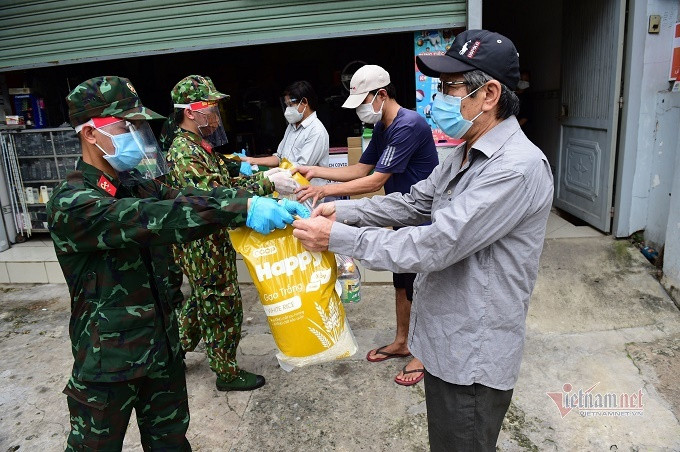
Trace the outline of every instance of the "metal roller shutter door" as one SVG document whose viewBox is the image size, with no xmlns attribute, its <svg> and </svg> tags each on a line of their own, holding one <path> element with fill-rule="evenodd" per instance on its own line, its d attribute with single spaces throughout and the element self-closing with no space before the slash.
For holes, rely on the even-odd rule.
<svg viewBox="0 0 680 452">
<path fill-rule="evenodd" d="M 0 72 L 19 69 L 143 55 L 288 41 L 463 26 L 466 19 L 466 1 L 408 0 L 370 1 L 349 0 L 339 1 L 315 1 L 237 0 L 227 1 L 143 0 L 94 3 L 89 0 L 9 0 L 0 3 Z"/>
</svg>

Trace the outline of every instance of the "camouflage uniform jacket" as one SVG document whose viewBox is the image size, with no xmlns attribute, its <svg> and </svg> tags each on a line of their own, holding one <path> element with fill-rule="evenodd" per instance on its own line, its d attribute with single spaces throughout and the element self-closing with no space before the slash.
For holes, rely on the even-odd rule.
<svg viewBox="0 0 680 452">
<path fill-rule="evenodd" d="M 172 308 L 168 284 L 168 268 L 172 258 L 168 245 L 194 240 L 205 236 L 215 230 L 217 225 L 236 227 L 245 223 L 249 193 L 242 190 L 217 187 L 208 192 L 191 188 L 176 190 L 157 181 L 139 180 L 122 183 L 81 160 L 76 169 L 55 190 L 47 206 L 49 226 L 58 259 L 65 277 L 71 297 L 71 316 L 69 330 L 74 358 L 73 376 L 78 380 L 103 382 L 124 381 L 140 377 L 165 368 L 180 352 L 176 317 Z"/>
<path fill-rule="evenodd" d="M 228 164 L 222 160 L 218 154 L 209 151 L 202 146 L 200 136 L 184 129 L 179 129 L 167 154 L 169 169 L 167 180 L 170 185 L 177 189 L 185 187 L 193 187 L 205 190 L 218 186 L 232 187 L 237 185 L 259 196 L 273 193 L 273 185 L 260 172 L 251 177 L 229 177 Z M 235 252 L 232 246 L 226 229 L 221 229 L 206 237 L 197 241 L 176 246 L 175 251 L 178 262 L 193 283 L 204 285 L 220 285 L 229 294 L 235 293 L 237 284 L 236 271 L 233 267 L 235 263 Z"/>
</svg>

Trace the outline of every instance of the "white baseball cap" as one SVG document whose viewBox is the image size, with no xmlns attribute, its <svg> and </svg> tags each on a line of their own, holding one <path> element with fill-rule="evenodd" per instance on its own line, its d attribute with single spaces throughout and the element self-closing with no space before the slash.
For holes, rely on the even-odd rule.
<svg viewBox="0 0 680 452">
<path fill-rule="evenodd" d="M 388 72 L 381 67 L 376 65 L 364 65 L 354 73 L 350 82 L 350 95 L 341 107 L 346 108 L 356 108 L 365 100 L 369 92 L 382 88 L 390 84 L 390 76 Z"/>
</svg>

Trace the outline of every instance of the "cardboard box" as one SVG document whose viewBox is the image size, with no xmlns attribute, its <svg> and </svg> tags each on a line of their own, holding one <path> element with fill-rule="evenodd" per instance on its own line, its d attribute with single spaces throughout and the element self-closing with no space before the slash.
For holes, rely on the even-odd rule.
<svg viewBox="0 0 680 452">
<path fill-rule="evenodd" d="M 353 165 L 359 162 L 360 158 L 362 154 L 362 150 L 361 147 L 350 147 L 349 149 L 348 147 L 347 159 L 348 165 Z"/>
<path fill-rule="evenodd" d="M 359 199 L 367 197 L 372 197 L 377 195 L 380 196 L 385 195 L 384 187 L 379 190 L 374 192 L 350 196 L 350 199 Z"/>
<path fill-rule="evenodd" d="M 15 115 L 7 115 L 6 118 L 6 125 L 23 126 L 24 124 L 24 120 L 23 116 Z"/>
<path fill-rule="evenodd" d="M 347 140 L 348 148 L 355 147 L 361 148 L 361 140 L 362 140 L 361 136 L 356 136 L 358 137 L 347 137 Z"/>
<path fill-rule="evenodd" d="M 362 137 L 347 137 L 348 146 L 347 155 L 347 162 L 350 166 L 354 164 L 359 163 L 362 153 Z M 360 199 L 366 197 L 371 197 L 377 195 L 384 195 L 385 193 L 383 187 L 379 190 L 374 192 L 357 195 L 350 196 L 350 199 Z"/>
<path fill-rule="evenodd" d="M 8 91 L 9 91 L 9 95 L 14 95 L 31 94 L 31 89 L 29 88 L 9 88 Z"/>
<path fill-rule="evenodd" d="M 361 157 L 362 153 L 362 149 L 359 144 L 359 147 L 349 147 L 347 156 L 348 164 L 351 165 L 358 163 Z M 377 195 L 384 195 L 385 193 L 383 187 L 379 190 L 374 192 L 357 195 L 350 196 L 350 199 L 358 199 L 366 197 L 371 197 Z M 360 138 L 358 143 L 360 144 Z"/>
</svg>

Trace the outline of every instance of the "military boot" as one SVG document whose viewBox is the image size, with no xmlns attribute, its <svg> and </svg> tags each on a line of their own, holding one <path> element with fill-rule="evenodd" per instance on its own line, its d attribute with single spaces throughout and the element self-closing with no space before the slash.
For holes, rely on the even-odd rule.
<svg viewBox="0 0 680 452">
<path fill-rule="evenodd" d="M 239 369 L 237 376 L 230 380 L 226 380 L 218 376 L 216 382 L 216 388 L 220 391 L 250 391 L 262 387 L 265 383 L 265 379 L 263 376 L 251 373 L 241 369 Z"/>
</svg>

